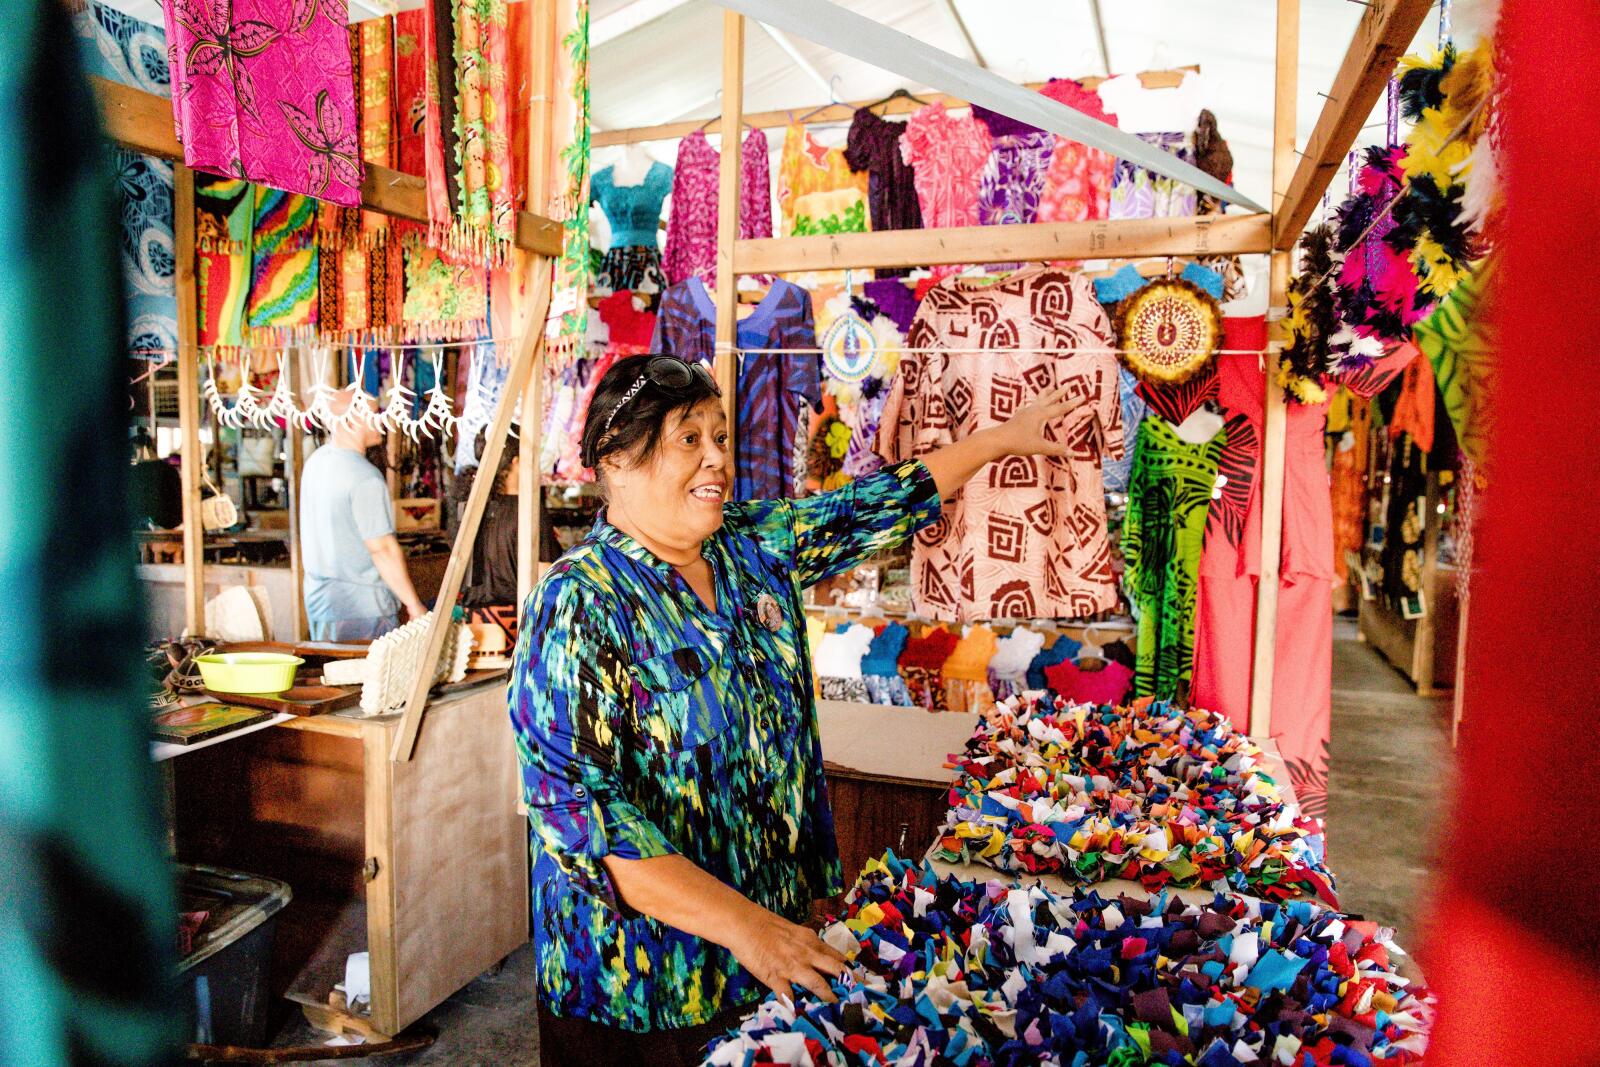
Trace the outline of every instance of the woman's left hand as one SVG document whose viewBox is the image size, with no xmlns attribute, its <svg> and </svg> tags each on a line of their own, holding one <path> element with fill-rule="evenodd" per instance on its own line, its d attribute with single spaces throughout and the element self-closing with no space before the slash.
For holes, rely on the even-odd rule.
<svg viewBox="0 0 1600 1067">
<path fill-rule="evenodd" d="M 1046 435 L 1046 428 L 1084 405 L 1088 399 L 1082 396 L 1067 400 L 1068 386 L 1062 386 L 1034 398 L 1016 411 L 1008 421 L 994 429 L 1003 454 L 1016 455 L 1044 455 L 1062 457 L 1069 453 L 1064 434 L 1058 430 L 1053 437 Z"/>
</svg>

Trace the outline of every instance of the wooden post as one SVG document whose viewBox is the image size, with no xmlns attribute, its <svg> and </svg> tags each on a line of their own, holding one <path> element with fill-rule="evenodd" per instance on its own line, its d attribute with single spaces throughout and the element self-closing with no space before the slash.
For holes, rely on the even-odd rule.
<svg viewBox="0 0 1600 1067">
<path fill-rule="evenodd" d="M 201 452 L 199 434 L 201 403 L 199 376 L 197 280 L 195 266 L 195 172 L 180 162 L 174 164 L 174 253 L 176 261 L 178 404 L 180 418 L 185 630 L 190 637 L 205 635 L 204 539 L 200 489 L 205 458 Z"/>
<path fill-rule="evenodd" d="M 736 411 L 737 357 L 733 351 L 737 328 L 737 279 L 734 260 L 735 246 L 739 238 L 739 217 L 744 42 L 744 17 L 732 11 L 723 11 L 723 74 L 717 243 L 716 312 L 716 345 L 715 372 L 727 414 L 730 445 L 736 441 Z M 730 447 L 729 464 L 733 461 Z"/>
<path fill-rule="evenodd" d="M 493 488 L 493 478 L 474 478 L 431 616 L 429 635 L 391 753 L 391 760 L 404 762 L 411 757 L 439 657 L 442 651 L 484 511 Z M 534 267 L 532 313 L 516 351 L 488 433 L 481 468 L 491 472 L 498 466 L 516 404 L 526 385 L 528 374 L 543 347 L 544 335 L 543 323 L 551 300 L 552 261 L 541 256 Z"/>
<path fill-rule="evenodd" d="M 304 564 L 299 512 L 301 480 L 303 461 L 303 433 L 291 420 L 286 427 L 286 478 L 289 521 L 291 590 L 291 628 L 293 640 L 300 642 L 308 636 L 308 626 L 304 604 Z M 285 364 L 289 387 L 298 404 L 301 398 L 300 363 L 298 349 L 291 349 Z"/>
<path fill-rule="evenodd" d="M 1261 739 L 1271 735 L 1281 546 L 1286 443 L 1286 401 L 1276 378 L 1282 344 L 1281 329 L 1275 324 L 1266 360 L 1261 509 L 1262 548 L 1254 634 L 1250 715 L 1250 733 Z M 1296 107 L 1298 75 L 1300 0 L 1277 0 L 1277 16 L 1273 169 L 1273 209 L 1276 214 L 1283 208 L 1295 165 Z M 1277 318 L 1286 304 L 1292 253 L 1280 250 L 1271 256 L 1269 317 Z"/>
<path fill-rule="evenodd" d="M 542 418 L 545 403 L 543 359 L 537 357 L 523 394 L 519 444 L 521 463 L 518 482 L 517 587 L 518 618 L 539 575 L 539 549 L 544 511 L 539 459 Z M 529 23 L 529 54 L 535 66 L 530 75 L 539 91 L 533 94 L 527 118 L 529 151 L 527 207 L 545 210 L 550 190 L 553 94 L 562 88 L 552 83 L 556 43 L 556 6 L 548 0 L 523 0 L 535 4 Z M 528 323 L 526 328 L 543 333 L 545 324 L 542 318 Z"/>
</svg>

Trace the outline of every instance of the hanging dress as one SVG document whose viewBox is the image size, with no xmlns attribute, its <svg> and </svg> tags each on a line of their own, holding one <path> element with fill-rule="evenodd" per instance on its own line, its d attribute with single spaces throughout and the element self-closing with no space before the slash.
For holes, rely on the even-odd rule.
<svg viewBox="0 0 1600 1067">
<path fill-rule="evenodd" d="M 1110 154 L 1064 137 L 1056 137 L 1047 168 L 1036 218 L 1037 222 L 1072 222 L 1102 219 L 1108 216 L 1111 190 L 1116 161 Z M 1053 79 L 1039 90 L 1041 94 L 1073 108 L 1090 117 L 1116 125 L 1116 117 L 1105 112 L 1099 96 L 1070 79 Z"/>
<path fill-rule="evenodd" d="M 1289 404 L 1286 415 L 1285 479 L 1272 700 L 1271 734 L 1288 768 L 1298 798 L 1305 813 L 1320 820 L 1326 814 L 1328 741 L 1331 712 L 1333 525 L 1323 441 L 1326 405 Z M 1194 704 L 1227 715 L 1242 729 L 1248 729 L 1257 583 L 1261 573 L 1260 461 L 1266 379 L 1255 355 L 1218 356 L 1218 399 L 1227 415 L 1226 440 L 1218 455 L 1217 496 L 1208 514 L 1198 578 L 1191 699 Z"/>
<path fill-rule="evenodd" d="M 733 500 L 775 499 L 795 495 L 795 442 L 805 442 L 805 409 L 820 410 L 822 398 L 821 377 L 809 292 L 779 278 L 751 314 L 738 323 L 736 344 L 740 350 L 755 350 L 741 356 L 738 377 L 737 440 Z M 659 309 L 652 348 L 691 361 L 710 361 L 714 352 L 716 306 L 704 283 L 697 277 L 669 288 Z M 799 349 L 794 354 L 773 350 Z"/>
<path fill-rule="evenodd" d="M 916 189 L 914 168 L 900 151 L 900 140 L 906 128 L 904 123 L 888 120 L 865 108 L 860 108 L 855 114 L 848 136 L 845 158 L 852 170 L 867 173 L 869 178 L 868 199 L 871 230 L 876 231 L 922 228 L 922 216 Z M 877 268 L 877 278 L 901 277 L 909 273 L 909 268 Z"/>
<path fill-rule="evenodd" d="M 708 143 L 703 131 L 696 131 L 681 140 L 674 175 L 663 267 L 668 282 L 675 285 L 697 275 L 711 285 L 715 282 L 720 153 Z M 741 191 L 740 238 L 747 239 L 772 237 L 770 208 L 761 209 L 770 197 L 770 176 L 765 133 L 755 129 L 746 136 L 741 151 Z"/>
<path fill-rule="evenodd" d="M 992 139 L 985 124 L 973 116 L 952 117 L 942 103 L 936 102 L 917 110 L 907 122 L 900 146 L 906 160 L 914 169 L 914 182 L 925 228 L 974 226 L 979 224 L 978 196 L 983 173 L 990 155 Z M 941 265 L 931 268 L 935 278 L 962 271 L 963 265 Z"/>
<path fill-rule="evenodd" d="M 611 229 L 611 245 L 602 257 L 594 282 L 598 290 L 657 292 L 666 288 L 657 236 L 663 203 L 673 186 L 673 169 L 659 162 L 653 162 L 642 182 L 636 185 L 616 185 L 614 166 L 603 168 L 591 178 L 591 195 L 604 212 Z"/>
<path fill-rule="evenodd" d="M 1187 690 L 1193 656 L 1195 590 L 1207 515 L 1217 474 L 1217 460 L 1224 443 L 1221 434 L 1202 444 L 1186 442 L 1164 418 L 1150 416 L 1139 425 L 1122 538 L 1125 563 L 1125 587 L 1137 621 L 1137 659 L 1133 695 L 1175 699 Z"/>
</svg>

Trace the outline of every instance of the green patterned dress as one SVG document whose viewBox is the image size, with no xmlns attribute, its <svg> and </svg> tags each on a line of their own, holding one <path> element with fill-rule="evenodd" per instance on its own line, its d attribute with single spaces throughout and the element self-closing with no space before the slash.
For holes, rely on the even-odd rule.
<svg viewBox="0 0 1600 1067">
<path fill-rule="evenodd" d="M 1208 509 L 1216 485 L 1219 457 L 1227 435 L 1223 431 L 1199 446 L 1182 440 L 1167 420 L 1151 415 L 1140 424 L 1130 482 L 1122 545 L 1126 563 L 1125 586 L 1137 623 L 1135 695 L 1174 699 L 1187 690 L 1193 656 L 1195 603 L 1198 569 Z"/>
</svg>

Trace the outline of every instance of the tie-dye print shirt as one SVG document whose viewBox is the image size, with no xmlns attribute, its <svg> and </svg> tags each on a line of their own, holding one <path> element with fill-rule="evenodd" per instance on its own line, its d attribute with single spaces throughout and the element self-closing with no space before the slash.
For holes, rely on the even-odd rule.
<svg viewBox="0 0 1600 1067">
<path fill-rule="evenodd" d="M 686 1027 L 762 997 L 766 990 L 724 949 L 632 911 L 621 903 L 602 859 L 682 854 L 757 903 L 795 922 L 807 919 L 812 901 L 841 889 L 840 865 L 824 783 L 800 590 L 901 542 L 939 517 L 940 501 L 928 468 L 911 460 L 812 498 L 727 504 L 724 525 L 703 546 L 714 580 L 717 610 L 707 609 L 679 574 L 602 518 L 587 538 L 560 559 L 532 593 L 517 649 L 509 700 L 533 830 L 532 900 L 539 995 L 555 1013 L 636 1031 Z"/>
</svg>

